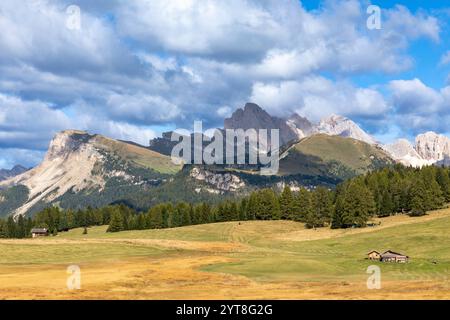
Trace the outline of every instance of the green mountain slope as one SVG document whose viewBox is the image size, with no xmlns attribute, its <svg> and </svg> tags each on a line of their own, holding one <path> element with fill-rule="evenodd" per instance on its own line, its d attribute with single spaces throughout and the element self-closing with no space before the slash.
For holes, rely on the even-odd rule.
<svg viewBox="0 0 450 320">
<path fill-rule="evenodd" d="M 393 160 L 382 149 L 358 140 L 337 136 L 333 136 L 318 134 L 304 139 L 290 148 L 284 153 L 280 162 L 280 175 L 287 175 L 300 174 L 329 176 L 345 179 L 360 174 L 362 174 L 370 170 L 393 164 Z"/>
</svg>

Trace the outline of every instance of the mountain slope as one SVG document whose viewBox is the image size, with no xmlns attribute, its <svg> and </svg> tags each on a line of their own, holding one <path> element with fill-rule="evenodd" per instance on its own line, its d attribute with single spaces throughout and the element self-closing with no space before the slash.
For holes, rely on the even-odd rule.
<svg viewBox="0 0 450 320">
<path fill-rule="evenodd" d="M 320 175 L 344 179 L 367 172 L 366 171 L 393 164 L 393 162 L 390 156 L 380 148 L 355 139 L 347 138 L 339 136 L 333 136 L 322 134 L 318 134 L 306 138 L 302 140 L 289 149 L 282 157 L 280 164 L 280 171 L 281 175 L 302 174 Z"/>
<path fill-rule="evenodd" d="M 40 203 L 52 203 L 69 193 L 97 192 L 101 194 L 108 186 L 108 182 L 114 179 L 128 186 L 151 184 L 163 179 L 166 175 L 172 175 L 178 172 L 181 168 L 172 164 L 171 159 L 143 147 L 114 140 L 98 135 L 91 135 L 85 132 L 69 130 L 57 134 L 52 141 L 44 160 L 40 165 L 33 169 L 15 177 L 0 183 L 0 187 L 5 188 L 17 186 L 23 186 L 27 188 L 28 194 L 27 200 L 18 207 L 14 214 L 24 214 Z"/>
</svg>

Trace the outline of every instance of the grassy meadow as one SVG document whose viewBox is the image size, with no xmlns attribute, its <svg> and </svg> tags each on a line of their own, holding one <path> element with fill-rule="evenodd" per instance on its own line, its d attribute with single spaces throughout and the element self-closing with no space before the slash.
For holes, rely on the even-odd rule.
<svg viewBox="0 0 450 320">
<path fill-rule="evenodd" d="M 265 299 L 450 299 L 450 209 L 431 212 L 427 216 L 416 218 L 398 216 L 374 220 L 379 226 L 362 229 L 334 230 L 327 229 L 307 230 L 303 224 L 289 221 L 254 221 L 221 223 L 162 230 L 131 231 L 111 234 L 106 232 L 106 227 L 89 228 L 87 236 L 79 228 L 55 237 L 21 240 L 0 240 L 0 299 Z M 390 249 L 410 256 L 409 264 L 387 264 L 366 260 L 366 253 L 373 249 L 383 251 Z M 378 290 L 367 290 L 367 267 L 374 264 L 381 268 L 382 289 Z M 74 264 L 81 267 L 81 290 L 68 290 L 66 268 Z"/>
</svg>

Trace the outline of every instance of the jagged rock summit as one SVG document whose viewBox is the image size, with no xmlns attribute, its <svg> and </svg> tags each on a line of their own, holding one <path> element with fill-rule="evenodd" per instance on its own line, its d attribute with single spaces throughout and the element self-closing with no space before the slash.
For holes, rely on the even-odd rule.
<svg viewBox="0 0 450 320">
<path fill-rule="evenodd" d="M 243 130 L 254 129 L 258 130 L 261 129 L 279 129 L 280 139 L 280 143 L 282 146 L 298 139 L 297 133 L 286 123 L 286 120 L 276 117 L 270 115 L 258 105 L 253 103 L 247 103 L 244 108 L 240 108 L 235 111 L 230 118 L 224 119 L 224 129 L 245 129 Z"/>
<path fill-rule="evenodd" d="M 345 117 L 338 115 L 333 114 L 331 116 L 321 120 L 319 124 L 315 128 L 315 133 L 320 133 L 351 138 L 365 142 L 374 145 L 378 142 L 371 136 L 359 127 L 356 123 L 349 119 Z"/>
<path fill-rule="evenodd" d="M 414 147 L 408 140 L 404 139 L 400 139 L 395 142 L 384 146 L 383 148 L 392 156 L 394 160 L 406 166 L 420 167 L 433 164 L 431 161 L 425 159 L 418 153 Z"/>
<path fill-rule="evenodd" d="M 416 149 L 419 155 L 426 160 L 437 162 L 443 160 L 450 155 L 450 138 L 440 134 L 435 133 L 430 131 L 426 133 L 418 135 L 416 139 Z"/>
<path fill-rule="evenodd" d="M 9 169 L 0 169 L 0 181 L 2 181 L 13 177 L 23 173 L 27 171 L 28 169 L 23 166 L 19 165 L 15 165 L 12 169 L 8 170 Z"/>
<path fill-rule="evenodd" d="M 301 139 L 310 136 L 314 131 L 314 125 L 306 118 L 301 116 L 296 113 L 294 113 L 288 118 L 286 122 L 289 127 L 296 133 L 298 138 Z"/>
</svg>

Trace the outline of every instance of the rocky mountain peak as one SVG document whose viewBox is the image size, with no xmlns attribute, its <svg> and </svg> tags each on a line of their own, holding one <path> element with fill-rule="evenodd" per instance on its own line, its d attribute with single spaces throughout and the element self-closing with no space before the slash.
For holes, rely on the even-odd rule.
<svg viewBox="0 0 450 320">
<path fill-rule="evenodd" d="M 231 117 L 224 120 L 224 129 L 242 129 L 246 130 L 251 129 L 266 129 L 268 130 L 273 129 L 280 129 L 280 144 L 284 145 L 294 140 L 298 139 L 297 133 L 289 126 L 284 119 L 272 116 L 256 104 L 252 103 L 247 103 L 244 108 L 237 109 L 232 115 Z"/>
<path fill-rule="evenodd" d="M 313 133 L 314 129 L 314 127 L 312 123 L 305 117 L 300 116 L 296 113 L 293 113 L 287 120 L 287 124 L 296 132 L 299 139 L 309 136 Z"/>
<path fill-rule="evenodd" d="M 28 169 L 23 166 L 19 165 L 15 165 L 12 169 L 8 170 L 9 169 L 0 169 L 0 181 L 1 181 L 14 177 L 23 173 L 27 171 Z"/>
<path fill-rule="evenodd" d="M 71 130 L 67 130 L 58 133 L 55 135 L 50 144 L 45 160 L 50 161 L 59 158 L 65 158 L 72 153 L 76 151 L 83 145 L 89 142 L 94 136 L 89 134 L 85 131 Z"/>
<path fill-rule="evenodd" d="M 405 139 L 400 139 L 393 143 L 383 146 L 383 149 L 391 155 L 393 159 L 407 166 L 420 167 L 431 164 L 430 162 L 422 158 L 415 149 L 411 142 Z"/>
<path fill-rule="evenodd" d="M 423 134 L 418 135 L 416 139 L 416 150 L 420 155 L 422 157 L 427 160 L 437 161 L 441 161 L 446 157 L 450 156 L 450 138 L 440 134 L 431 131 Z"/>
<path fill-rule="evenodd" d="M 316 133 L 322 133 L 330 135 L 335 135 L 339 136 L 352 138 L 358 140 L 371 144 L 377 144 L 377 141 L 363 130 L 353 121 L 343 116 L 334 114 L 330 116 L 321 120 L 315 130 Z"/>
</svg>

